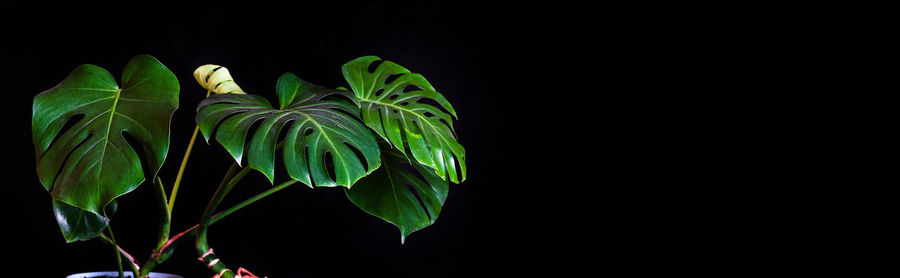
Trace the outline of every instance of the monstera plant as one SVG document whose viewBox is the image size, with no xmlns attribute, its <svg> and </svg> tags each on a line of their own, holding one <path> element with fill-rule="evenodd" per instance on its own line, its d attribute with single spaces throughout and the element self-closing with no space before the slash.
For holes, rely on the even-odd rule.
<svg viewBox="0 0 900 278">
<path fill-rule="evenodd" d="M 364 211 L 399 227 L 402 243 L 410 234 L 434 223 L 447 197 L 450 182 L 458 183 L 466 179 L 465 150 L 459 143 L 452 122 L 457 115 L 449 102 L 422 76 L 394 63 L 371 56 L 360 57 L 345 64 L 342 71 L 349 87 L 328 88 L 305 81 L 291 73 L 282 74 L 275 85 L 276 107 L 263 96 L 246 93 L 235 82 L 226 68 L 215 65 L 202 65 L 192 74 L 207 96 L 197 107 L 196 126 L 171 187 L 158 174 L 168 154 L 170 123 L 179 103 L 180 84 L 174 74 L 154 57 L 139 54 L 125 65 L 119 84 L 108 70 L 92 65 L 79 65 L 58 85 L 37 95 L 33 103 L 32 130 L 39 181 L 50 194 L 52 207 L 64 239 L 69 242 L 99 238 L 113 246 L 122 277 L 124 257 L 135 277 L 146 277 L 155 266 L 166 261 L 182 243 L 193 242 L 199 258 L 215 277 L 256 277 L 245 269 L 231 270 L 213 252 L 207 239 L 209 226 L 238 210 L 298 182 L 310 187 L 341 187 L 350 201 Z M 198 132 L 209 144 L 212 137 L 235 159 L 216 189 L 197 225 L 172 236 L 170 222 L 180 184 Z M 118 198 L 144 184 L 153 188 L 160 216 L 158 244 L 142 264 L 116 241 L 111 224 Z M 265 176 L 274 186 L 229 208 L 220 210 L 219 205 L 240 180 L 254 170 Z M 274 185 L 276 165 L 282 165 L 289 179 Z"/>
</svg>

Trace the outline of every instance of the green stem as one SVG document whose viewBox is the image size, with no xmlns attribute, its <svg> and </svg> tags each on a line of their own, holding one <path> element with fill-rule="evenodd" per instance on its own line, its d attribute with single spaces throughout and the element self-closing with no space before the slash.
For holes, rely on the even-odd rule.
<svg viewBox="0 0 900 278">
<path fill-rule="evenodd" d="M 225 265 L 216 258 L 215 254 L 209 253 L 210 249 L 207 240 L 207 231 L 212 213 L 224 199 L 231 190 L 252 168 L 246 166 L 227 182 L 223 181 L 218 188 L 208 204 L 204 213 L 198 226 L 195 242 L 195 246 L 197 251 L 200 256 L 201 260 L 208 264 L 208 268 L 222 277 L 229 278 L 233 277 L 233 272 L 226 271 Z M 237 166 L 234 163 L 232 167 Z"/>
<path fill-rule="evenodd" d="M 246 206 L 283 189 L 297 182 L 297 180 L 289 180 L 271 188 L 248 199 L 228 209 L 216 214 L 217 217 L 222 218 L 227 216 L 236 211 L 241 209 Z M 214 218 L 210 221 L 213 223 L 218 219 Z"/>
<path fill-rule="evenodd" d="M 195 126 L 194 131 L 184 155 L 172 189 L 167 206 L 167 210 L 168 210 L 170 214 L 173 209 L 174 203 L 176 199 L 177 195 L 183 175 L 185 169 L 195 141 L 199 131 L 199 126 Z"/>
<path fill-rule="evenodd" d="M 159 228 L 159 232 L 157 248 L 160 248 L 164 243 L 168 241 L 170 232 L 171 218 L 170 211 L 166 207 L 167 201 L 164 186 L 162 183 L 161 178 L 157 176 L 154 180 L 154 192 L 157 198 L 160 217 L 159 221 L 160 223 Z"/>
<path fill-rule="evenodd" d="M 107 229 L 109 232 L 109 240 L 111 241 L 114 251 L 116 259 L 119 277 L 122 278 L 124 277 L 121 255 L 120 256 L 119 246 L 117 245 L 111 225 L 107 225 Z M 104 218 L 109 219 L 107 218 L 105 209 L 104 208 L 103 213 Z"/>
<path fill-rule="evenodd" d="M 290 180 L 254 196 L 224 211 L 218 213 L 214 215 L 210 215 L 218 206 L 231 189 L 252 169 L 250 167 L 244 168 L 240 171 L 235 173 L 238 167 L 237 163 L 233 163 L 222 180 L 216 192 L 208 205 L 200 222 L 196 225 L 176 235 L 160 245 L 154 252 L 140 270 L 139 276 L 145 276 L 158 264 L 163 262 L 171 256 L 175 248 L 181 244 L 187 238 L 195 238 L 195 244 L 201 256 L 209 249 L 206 234 L 209 225 L 216 223 L 221 219 L 246 206 L 287 187 L 297 182 Z M 220 271 L 225 268 L 224 264 L 219 263 L 210 268 L 215 271 Z M 283 141 L 276 144 L 276 151 L 282 147 L 284 142 Z M 214 254 L 206 257 L 207 263 L 215 258 Z M 233 273 L 225 272 L 222 277 L 232 277 Z M 173 189 L 173 193 L 178 191 Z M 168 202 L 172 203 L 171 198 Z"/>
<path fill-rule="evenodd" d="M 152 258 L 152 257 L 148 259 L 148 260 L 136 275 L 135 277 L 147 277 L 152 270 L 157 265 L 157 261 Z"/>
<path fill-rule="evenodd" d="M 128 259 L 131 264 L 130 265 L 134 274 L 138 274 L 140 272 L 140 268 L 132 255 L 124 250 L 121 246 L 117 246 L 111 238 L 100 232 L 99 237 L 112 246 L 117 249 L 120 254 L 127 259 Z M 134 277 L 142 277 L 138 275 Z"/>
<path fill-rule="evenodd" d="M 175 247 L 179 245 L 184 237 L 188 232 L 192 232 L 186 237 L 193 237 L 194 231 L 197 226 L 197 224 L 189 229 L 178 234 L 171 238 L 170 239 L 166 233 L 166 241 L 161 244 L 156 248 L 151 256 L 143 266 L 139 276 L 142 277 L 148 275 L 151 270 L 158 264 L 163 262 L 169 258 L 173 254 Z M 232 163 L 222 180 L 223 183 L 231 179 L 234 175 L 238 167 L 236 163 Z"/>
<path fill-rule="evenodd" d="M 174 236 L 145 263 L 141 269 L 140 276 L 146 275 L 159 263 L 161 263 L 167 259 L 177 247 L 188 239 L 192 239 L 196 237 L 198 224 Z M 241 209 L 266 197 L 292 185 L 298 181 L 295 180 L 289 180 L 254 196 L 236 205 L 218 213 L 209 218 L 209 225 L 215 224 L 220 220 Z"/>
<path fill-rule="evenodd" d="M 180 185 L 183 175 L 185 169 L 195 141 L 199 131 L 199 125 L 196 125 L 191 138 L 182 160 L 180 167 L 175 180 L 173 184 L 172 192 L 169 196 L 169 200 L 166 207 L 169 215 L 171 215 Z M 209 97 L 211 91 L 207 90 L 206 97 Z"/>
</svg>

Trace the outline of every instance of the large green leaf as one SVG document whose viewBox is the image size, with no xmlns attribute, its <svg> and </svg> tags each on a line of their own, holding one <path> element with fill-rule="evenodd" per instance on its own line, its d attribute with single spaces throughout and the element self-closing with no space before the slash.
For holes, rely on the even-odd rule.
<svg viewBox="0 0 900 278">
<path fill-rule="evenodd" d="M 104 226 L 107 220 L 100 215 L 103 208 L 116 198 L 133 190 L 144 181 L 143 167 L 137 153 L 126 140 L 123 134 L 127 133 L 143 146 L 147 167 L 155 176 L 166 157 L 169 141 L 169 126 L 171 117 L 178 105 L 179 84 L 174 74 L 154 58 L 148 55 L 138 55 L 128 62 L 122 73 L 122 87 L 118 86 L 111 74 L 103 68 L 87 64 L 76 67 L 62 83 L 36 96 L 33 103 L 32 132 L 37 160 L 37 172 L 40 182 L 52 196 L 58 221 L 68 240 L 85 239 L 97 234 L 96 227 Z M 79 115 L 83 116 L 66 131 L 61 130 L 72 118 Z"/>
<path fill-rule="evenodd" d="M 366 212 L 393 224 L 399 228 L 401 233 L 401 243 L 410 234 L 433 224 L 439 215 L 448 194 L 449 188 L 448 182 L 437 175 L 430 169 L 415 162 L 411 162 L 400 152 L 385 143 L 382 148 L 382 167 L 355 185 L 352 189 L 346 190 L 346 194 L 350 201 Z"/>
<path fill-rule="evenodd" d="M 346 91 L 329 89 L 306 82 L 291 73 L 285 73 L 277 82 L 277 91 L 280 109 L 276 109 L 263 97 L 247 94 L 215 94 L 200 103 L 196 120 L 207 142 L 216 128 L 216 138 L 239 164 L 244 154 L 247 134 L 256 122 L 261 121 L 247 144 L 248 162 L 250 167 L 264 173 L 272 182 L 274 175 L 274 159 L 277 141 L 283 128 L 287 128 L 283 145 L 283 160 L 289 176 L 310 186 L 344 186 L 348 187 L 380 166 L 379 149 L 374 136 L 358 119 L 359 111 L 353 101 L 353 95 Z M 329 176 L 326 154 L 331 155 L 335 178 Z M 353 149 L 357 150 L 363 158 L 358 157 Z"/>
<path fill-rule="evenodd" d="M 370 127 L 405 155 L 408 147 L 415 160 L 434 169 L 435 173 L 445 180 L 448 175 L 455 184 L 466 179 L 465 150 L 458 142 L 452 124 L 452 116 L 456 116 L 454 109 L 446 99 L 432 87 L 430 83 L 420 74 L 413 73 L 399 65 L 389 61 L 383 61 L 372 73 L 368 70 L 371 64 L 381 59 L 374 56 L 365 56 L 353 60 L 343 65 L 342 70 L 345 78 L 358 99 L 365 124 Z M 390 82 L 385 82 L 393 75 L 398 78 Z M 461 177 L 458 179 L 457 163 Z M 429 102 L 437 103 L 439 108 Z"/>
</svg>

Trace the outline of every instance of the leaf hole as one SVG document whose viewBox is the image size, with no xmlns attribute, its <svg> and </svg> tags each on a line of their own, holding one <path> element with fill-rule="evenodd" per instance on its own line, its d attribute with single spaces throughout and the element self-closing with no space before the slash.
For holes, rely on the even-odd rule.
<svg viewBox="0 0 900 278">
<path fill-rule="evenodd" d="M 367 69 L 369 73 L 375 73 L 375 72 L 380 65 L 385 61 L 382 60 L 378 60 L 374 61 L 368 65 Z"/>
<path fill-rule="evenodd" d="M 60 175 L 66 167 L 65 167 L 69 162 L 70 157 L 73 152 L 75 151 L 71 151 L 66 154 L 64 159 L 63 159 L 57 172 L 54 176 L 53 182 L 50 184 L 55 184 Z M 71 150 L 77 150 L 83 145 L 91 139 L 94 135 L 95 134 L 91 133 L 87 135 L 87 136 L 74 146 Z"/>
<path fill-rule="evenodd" d="M 410 191 L 418 203 L 421 209 L 425 212 L 426 216 L 430 219 L 434 219 L 430 216 L 430 214 L 421 196 L 420 196 L 418 191 L 413 186 L 409 184 L 405 184 L 406 188 Z"/>
<path fill-rule="evenodd" d="M 85 116 L 84 114 L 77 114 L 68 118 L 64 124 L 48 146 L 51 146 L 56 143 L 59 138 L 70 130 L 74 125 L 82 120 Z"/>
<path fill-rule="evenodd" d="M 380 89 L 378 89 L 375 93 L 374 92 L 375 96 L 379 96 L 379 97 L 384 93 L 384 89 L 382 88 Z"/>
<path fill-rule="evenodd" d="M 410 103 L 408 102 L 403 102 L 399 105 L 404 106 L 406 106 Z"/>
<path fill-rule="evenodd" d="M 291 118 L 284 121 L 284 122 L 279 129 L 280 129 L 275 140 L 276 144 L 285 140 L 290 132 L 287 132 L 286 127 L 290 127 L 292 124 L 296 123 L 295 119 Z"/>
<path fill-rule="evenodd" d="M 423 90 L 423 89 L 417 86 L 411 85 L 409 86 L 405 86 L 402 91 L 402 93 L 407 93 L 412 91 L 416 91 Z"/>
<path fill-rule="evenodd" d="M 391 100 L 393 100 L 399 97 L 399 94 L 395 94 L 393 95 L 392 95 L 388 98 Z"/>
<path fill-rule="evenodd" d="M 311 154 L 308 146 L 303 146 L 303 148 L 302 152 L 300 152 L 298 157 L 294 158 L 295 159 L 300 160 L 304 160 L 307 167 L 307 176 L 309 172 L 310 173 L 311 169 L 312 161 L 311 162 L 313 156 Z M 282 148 L 287 148 L 292 146 L 288 146 L 286 145 Z M 287 167 L 287 164 L 283 166 Z"/>
<path fill-rule="evenodd" d="M 218 131 L 222 123 L 246 111 L 246 110 L 241 109 L 243 110 L 237 110 L 229 112 L 228 114 L 220 118 L 213 127 L 212 131 L 210 133 L 210 138 L 216 138 L 216 135 L 218 135 Z M 214 97 L 224 96 L 226 95 L 212 95 L 211 98 Z"/>
<path fill-rule="evenodd" d="M 304 136 L 308 136 L 312 134 L 314 130 L 314 129 L 310 127 L 308 128 L 304 131 Z"/>
<path fill-rule="evenodd" d="M 337 182 L 336 181 L 336 174 L 333 157 L 329 151 L 326 151 L 323 158 L 323 162 L 325 167 L 326 172 L 331 181 Z"/>
<path fill-rule="evenodd" d="M 139 158 L 144 158 L 142 164 L 141 162 L 142 169 L 145 174 L 145 178 L 150 177 L 154 174 L 150 169 L 150 165 L 156 165 L 155 157 L 146 156 L 152 154 L 152 151 L 148 150 L 138 139 L 126 131 L 128 130 L 122 132 L 122 136 L 125 140 L 128 145 L 135 151 Z"/>
<path fill-rule="evenodd" d="M 424 97 L 416 100 L 415 102 L 421 104 L 432 106 L 439 109 L 442 113 L 450 114 L 449 111 L 436 101 L 430 98 L 426 98 Z"/>
<path fill-rule="evenodd" d="M 360 161 L 366 171 L 367 173 L 369 169 L 369 167 L 368 162 L 365 157 L 360 150 L 353 146 L 347 142 L 343 142 L 354 154 L 358 160 L 359 161 Z"/>
<path fill-rule="evenodd" d="M 463 173 L 461 167 L 462 167 L 460 158 L 454 153 L 450 153 L 453 155 L 449 156 L 454 160 L 453 168 L 454 167 L 456 171 L 455 173 L 457 173 L 458 181 L 462 182 L 463 178 Z"/>
<path fill-rule="evenodd" d="M 435 115 L 429 112 L 425 112 L 423 115 L 426 117 L 431 117 L 435 116 Z"/>
<path fill-rule="evenodd" d="M 242 150 L 242 155 L 241 159 L 242 163 L 245 161 L 249 161 L 250 151 L 251 147 L 250 141 L 253 134 L 259 131 L 259 127 L 264 123 L 264 119 L 268 116 L 264 115 L 255 115 L 245 119 L 245 122 L 248 121 L 252 124 L 244 131 L 244 135 Z"/>
<path fill-rule="evenodd" d="M 385 84 L 390 84 L 394 82 L 397 79 L 403 75 L 404 74 L 393 74 L 389 76 L 385 79 Z"/>
<path fill-rule="evenodd" d="M 384 114 L 387 112 L 381 112 L 384 110 L 379 108 L 380 109 L 376 109 L 376 110 L 378 114 L 378 119 L 382 119 L 382 123 L 380 127 L 379 125 L 379 129 L 383 132 L 386 130 L 385 126 L 384 126 L 386 118 L 384 117 L 388 116 Z"/>
</svg>

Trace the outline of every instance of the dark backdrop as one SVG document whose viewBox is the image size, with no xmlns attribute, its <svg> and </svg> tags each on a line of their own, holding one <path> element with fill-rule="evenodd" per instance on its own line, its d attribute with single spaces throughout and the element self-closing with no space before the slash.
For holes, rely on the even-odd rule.
<svg viewBox="0 0 900 278">
<path fill-rule="evenodd" d="M 341 64 L 359 56 L 376 55 L 422 74 L 452 103 L 460 118 L 455 124 L 468 158 L 468 181 L 451 185 L 450 195 L 436 224 L 411 235 L 402 246 L 397 228 L 354 207 L 339 189 L 295 186 L 244 209 L 210 228 L 210 244 L 230 268 L 245 267 L 257 274 L 278 277 L 445 277 L 505 275 L 547 267 L 535 250 L 550 246 L 538 239 L 551 237 L 556 245 L 573 241 L 564 234 L 566 228 L 544 211 L 549 201 L 524 196 L 532 184 L 560 185 L 558 179 L 542 177 L 545 170 L 536 155 L 549 149 L 524 148 L 540 139 L 522 128 L 539 120 L 526 105 L 533 89 L 541 85 L 540 74 L 558 69 L 534 67 L 534 62 L 549 59 L 539 49 L 551 42 L 539 28 L 550 23 L 545 9 L 525 11 L 522 7 L 464 2 L 436 4 L 384 4 L 335 1 L 269 6 L 234 3 L 125 6 L 117 3 L 93 7 L 42 3 L 2 4 L 9 16 L 3 23 L 4 46 L 12 48 L 3 53 L 4 127 L 6 140 L 3 194 L 5 199 L 4 240 L 20 243 L 4 271 L 33 271 L 39 277 L 61 277 L 70 273 L 114 269 L 112 250 L 97 240 L 65 244 L 51 213 L 50 197 L 36 179 L 30 131 L 31 103 L 33 96 L 58 84 L 77 64 L 97 64 L 119 77 L 123 65 L 136 54 L 152 54 L 175 73 L 181 83 L 180 106 L 173 119 L 169 154 L 160 176 L 173 180 L 193 127 L 196 106 L 205 92 L 190 75 L 198 65 L 213 63 L 228 67 L 243 90 L 275 100 L 274 87 L 277 76 L 290 71 L 306 80 L 330 87 L 346 86 L 340 71 Z M 210 145 L 197 141 L 175 207 L 173 233 L 194 225 L 231 159 L 216 142 Z M 120 208 L 112 223 L 120 243 L 144 262 L 154 244 L 156 233 L 150 188 L 144 186 L 120 198 Z M 155 270 L 191 277 L 209 277 L 190 245 L 181 247 L 172 258 Z M 269 182 L 254 171 L 229 197 L 223 207 L 270 187 Z M 537 132 L 548 132 L 549 127 L 535 126 Z M 560 230 L 547 229 L 548 224 L 561 225 Z M 275 183 L 286 180 L 282 172 Z"/>
</svg>

